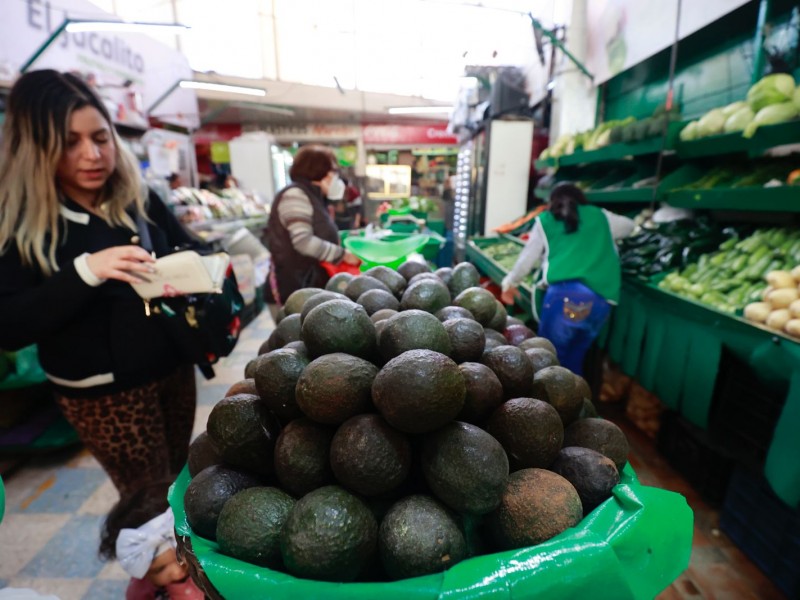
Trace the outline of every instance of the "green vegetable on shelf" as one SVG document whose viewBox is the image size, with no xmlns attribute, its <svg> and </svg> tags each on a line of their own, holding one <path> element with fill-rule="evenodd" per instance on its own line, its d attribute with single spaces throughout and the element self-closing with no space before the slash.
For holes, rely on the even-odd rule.
<svg viewBox="0 0 800 600">
<path fill-rule="evenodd" d="M 744 130 L 743 135 L 746 138 L 751 138 L 756 132 L 759 126 L 780 124 L 795 119 L 798 114 L 798 109 L 792 101 L 784 101 L 784 102 L 768 105 L 758 111 L 751 123 L 750 122 Z"/>
<path fill-rule="evenodd" d="M 764 77 L 756 83 L 748 90 L 747 97 L 747 101 L 753 111 L 757 113 L 764 108 L 770 105 L 782 103 L 792 100 L 795 92 L 795 82 L 791 75 L 781 73 L 777 74 L 771 74 Z"/>
<path fill-rule="evenodd" d="M 724 125 L 724 133 L 731 133 L 745 130 L 748 125 L 754 120 L 755 115 L 751 108 L 743 102 L 740 108 L 728 116 Z"/>
</svg>

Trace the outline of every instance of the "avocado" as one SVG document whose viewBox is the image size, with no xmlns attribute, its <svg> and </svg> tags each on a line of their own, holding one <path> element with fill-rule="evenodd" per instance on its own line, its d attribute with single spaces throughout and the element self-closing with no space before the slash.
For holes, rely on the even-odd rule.
<svg viewBox="0 0 800 600">
<path fill-rule="evenodd" d="M 221 464 L 223 461 L 221 456 L 214 446 L 213 442 L 205 431 L 197 436 L 189 445 L 187 465 L 190 476 L 193 477 L 206 468 L 213 465 Z"/>
<path fill-rule="evenodd" d="M 224 504 L 217 521 L 216 537 L 220 552 L 224 554 L 250 563 L 275 569 L 282 568 L 280 548 L 280 532 L 295 502 L 293 498 L 278 488 L 272 487 L 251 487 L 237 493 Z"/>
<path fill-rule="evenodd" d="M 325 287 L 325 290 L 338 293 L 343 294 L 350 281 L 354 278 L 353 274 L 345 272 L 341 272 L 335 274 L 330 278 Z"/>
<path fill-rule="evenodd" d="M 312 421 L 306 418 L 299 418 L 284 426 L 276 442 L 274 456 L 275 473 L 283 488 L 298 497 L 302 496 L 313 490 L 334 483 L 334 478 L 330 463 L 330 444 L 336 429 Z"/>
<path fill-rule="evenodd" d="M 376 266 L 369 269 L 362 274 L 373 277 L 384 283 L 395 297 L 400 298 L 407 285 L 407 281 L 401 274 L 394 270 L 384 266 Z"/>
<path fill-rule="evenodd" d="M 371 410 L 371 387 L 378 372 L 377 366 L 363 359 L 343 353 L 333 353 L 321 356 L 309 363 L 299 378 L 296 387 L 296 402 L 304 414 L 313 421 L 324 424 L 339 425 L 351 417 Z"/>
<path fill-rule="evenodd" d="M 578 418 L 581 419 L 596 417 L 598 416 L 597 410 L 595 406 L 592 401 L 588 398 L 583 398 L 583 405 L 580 413 Z"/>
<path fill-rule="evenodd" d="M 422 273 L 419 273 L 413 276 L 408 282 L 408 286 L 421 280 L 427 279 L 443 283 L 441 279 L 433 272 L 426 272 Z M 448 292 L 449 295 L 449 289 Z"/>
<path fill-rule="evenodd" d="M 378 543 L 381 559 L 386 572 L 391 579 L 404 579 L 444 571 L 467 557 L 467 548 L 466 541 L 456 521 L 446 508 L 430 496 L 412 495 L 397 502 L 389 510 L 381 523 L 378 536 Z"/>
<path fill-rule="evenodd" d="M 282 347 L 291 342 L 300 340 L 301 323 L 300 312 L 288 315 L 277 325 L 275 332 L 275 340 L 276 348 Z"/>
<path fill-rule="evenodd" d="M 275 442 L 280 432 L 280 424 L 277 418 L 264 404 L 258 396 L 241 394 L 221 399 L 212 409 L 207 420 L 207 433 L 225 463 L 259 474 L 271 474 L 273 470 L 273 459 Z"/>
<path fill-rule="evenodd" d="M 466 392 L 466 386 L 456 363 L 443 354 L 429 350 L 420 349 L 405 352 L 389 361 L 380 371 L 373 382 L 372 395 L 374 404 L 390 425 L 406 433 L 423 433 L 434 430 L 451 421 L 462 409 Z M 382 342 L 388 330 L 381 337 Z"/>
<path fill-rule="evenodd" d="M 305 302 L 311 297 L 324 290 L 320 288 L 311 287 L 309 288 L 303 288 L 292 292 L 286 300 L 284 306 L 285 313 L 287 316 L 300 313 Z"/>
<path fill-rule="evenodd" d="M 280 307 L 276 313 L 275 318 L 275 325 L 278 325 L 282 319 L 286 317 L 286 311 L 284 306 Z"/>
<path fill-rule="evenodd" d="M 548 468 L 558 454 L 562 446 L 564 435 L 563 425 L 557 412 L 549 403 L 531 398 L 514 398 L 504 403 L 493 412 L 486 426 L 487 431 L 498 440 L 507 453 L 512 471 L 533 467 Z"/>
<path fill-rule="evenodd" d="M 613 461 L 609 458 L 592 449 L 579 447 L 564 447 L 550 466 L 550 470 L 564 477 L 576 488 L 582 503 L 585 516 L 611 496 L 612 490 L 620 481 L 619 473 Z"/>
<path fill-rule="evenodd" d="M 356 301 L 364 308 L 367 314 L 371 316 L 380 310 L 387 309 L 397 311 L 399 310 L 400 304 L 396 297 L 388 291 L 377 289 L 365 291 Z"/>
<path fill-rule="evenodd" d="M 235 383 L 228 389 L 224 395 L 224 397 L 228 397 L 239 394 L 245 394 L 258 395 L 254 378 L 246 378 Z"/>
<path fill-rule="evenodd" d="M 258 360 L 263 353 L 259 351 L 259 356 L 249 360 L 245 367 L 243 374 L 246 379 L 254 378 L 256 370 L 257 370 Z"/>
<path fill-rule="evenodd" d="M 399 313 L 398 311 L 393 309 L 382 309 L 373 313 L 370 317 L 371 321 L 377 324 L 377 322 L 387 319 Z"/>
<path fill-rule="evenodd" d="M 504 342 L 502 342 L 493 337 L 487 335 L 484 348 L 484 353 L 485 353 L 492 349 L 508 345 Z M 493 331 L 494 330 L 485 329 L 485 332 Z"/>
<path fill-rule="evenodd" d="M 343 300 L 348 300 L 347 296 L 340 293 L 329 291 L 322 291 L 310 297 L 303 305 L 300 315 L 300 324 L 304 321 L 310 311 L 317 306 L 327 301 L 336 299 Z"/>
<path fill-rule="evenodd" d="M 495 330 L 491 329 L 485 329 L 485 336 L 487 341 L 491 339 L 497 342 L 495 347 L 498 345 L 509 345 L 503 334 Z"/>
<path fill-rule="evenodd" d="M 451 300 L 449 291 L 445 285 L 433 274 L 428 274 L 432 277 L 429 279 L 424 278 L 414 281 L 410 281 L 408 286 L 404 292 L 400 304 L 401 310 L 409 310 L 413 309 L 426 311 L 432 314 L 449 305 Z"/>
<path fill-rule="evenodd" d="M 486 326 L 488 328 L 501 332 L 504 330 L 507 317 L 507 311 L 504 305 L 499 300 L 495 300 L 495 313 Z"/>
<path fill-rule="evenodd" d="M 330 462 L 335 476 L 340 484 L 352 491 L 367 496 L 381 495 L 392 491 L 404 482 L 408 475 L 411 465 L 411 447 L 406 435 L 392 428 L 379 414 L 362 414 L 353 417 L 343 423 L 336 432 L 331 443 L 330 452 Z"/>
<path fill-rule="evenodd" d="M 415 275 L 421 273 L 431 272 L 430 268 L 426 262 L 415 260 L 407 260 L 398 267 L 397 271 L 401 275 L 408 281 Z"/>
<path fill-rule="evenodd" d="M 344 293 L 348 298 L 354 302 L 366 291 L 375 289 L 379 289 L 391 294 L 390 289 L 384 284 L 376 278 L 365 275 L 360 275 L 354 278 L 348 283 Z"/>
<path fill-rule="evenodd" d="M 533 366 L 534 376 L 538 371 L 551 366 L 561 366 L 556 356 L 549 351 L 543 348 L 529 348 L 524 351 Z"/>
<path fill-rule="evenodd" d="M 445 329 L 450 340 L 451 348 L 450 356 L 457 363 L 480 360 L 484 350 L 485 342 L 484 328 L 474 320 L 461 318 L 447 320 L 443 324 Z"/>
<path fill-rule="evenodd" d="M 475 362 L 464 362 L 459 365 L 459 369 L 464 379 L 466 387 L 465 405 L 457 416 L 457 420 L 478 425 L 482 424 L 499 405 L 503 404 L 504 398 L 502 385 L 493 371 L 483 364 Z"/>
<path fill-rule="evenodd" d="M 452 422 L 425 437 L 422 449 L 422 468 L 425 479 L 437 498 L 456 511 L 476 515 L 488 514 L 499 505 L 509 473 L 508 458 L 500 443 L 488 433 L 479 427 L 464 422 Z"/>
<path fill-rule="evenodd" d="M 465 308 L 470 311 L 478 322 L 487 327 L 494 317 L 497 311 L 497 302 L 493 294 L 487 290 L 479 287 L 470 287 L 458 294 L 453 301 L 453 305 Z"/>
<path fill-rule="evenodd" d="M 532 348 L 542 348 L 549 351 L 554 355 L 557 356 L 557 351 L 554 345 L 547 339 L 543 337 L 534 337 L 522 341 L 517 345 L 520 349 L 525 350 Z"/>
<path fill-rule="evenodd" d="M 517 346 L 524 340 L 536 337 L 536 334 L 531 329 L 524 325 L 513 325 L 509 326 L 506 326 L 502 332 L 509 345 Z"/>
<path fill-rule="evenodd" d="M 481 362 L 490 368 L 497 376 L 503 387 L 505 398 L 526 397 L 530 395 L 533 376 L 533 368 L 530 361 L 522 350 L 513 346 L 506 345 L 490 349 L 485 351 L 481 358 Z"/>
<path fill-rule="evenodd" d="M 471 312 L 464 308 L 455 306 L 446 306 L 435 313 L 435 315 L 440 321 L 444 322 L 450 319 L 457 318 L 463 318 L 475 320 Z"/>
<path fill-rule="evenodd" d="M 564 434 L 564 447 L 575 446 L 592 449 L 610 458 L 615 464 L 620 472 L 626 463 L 629 450 L 629 446 L 626 436 L 618 426 L 607 420 L 600 418 L 586 418 L 577 420 L 567 427 Z"/>
<path fill-rule="evenodd" d="M 320 305 L 311 310 L 302 325 L 302 339 L 306 345 L 312 358 L 331 353 L 342 352 L 367 359 L 373 357 L 376 349 L 376 337 L 374 325 L 364 309 L 358 304 L 344 300 L 331 300 Z"/>
<path fill-rule="evenodd" d="M 435 270 L 434 273 L 445 285 L 449 287 L 450 282 L 452 278 L 453 269 L 449 267 L 442 267 Z"/>
<path fill-rule="evenodd" d="M 295 389 L 297 381 L 309 362 L 307 357 L 294 350 L 288 349 L 279 349 L 260 356 L 256 365 L 254 379 L 259 396 L 269 410 L 272 410 L 284 423 L 303 415 L 295 401 Z"/>
<path fill-rule="evenodd" d="M 469 288 L 476 287 L 479 285 L 480 277 L 478 272 L 473 264 L 466 262 L 461 262 L 454 267 L 452 272 L 451 279 L 448 285 L 453 299 Z"/>
<path fill-rule="evenodd" d="M 384 321 L 384 328 L 380 335 L 379 344 L 380 352 L 384 359 L 390 360 L 406 351 L 417 349 L 428 349 L 448 355 L 452 352 L 451 342 L 445 328 L 439 320 L 427 311 L 413 309 L 400 312 Z"/>
<path fill-rule="evenodd" d="M 307 359 L 308 359 L 308 350 L 304 342 L 300 341 L 296 341 L 286 344 L 282 349 L 290 350 L 294 350 Z"/>
<path fill-rule="evenodd" d="M 377 549 L 377 523 L 369 508 L 355 496 L 338 486 L 325 486 L 309 493 L 296 503 L 290 512 L 281 534 L 281 551 L 285 566 L 290 573 L 298 577 L 326 581 L 346 582 L 355 580 L 365 567 Z"/>
<path fill-rule="evenodd" d="M 188 524 L 196 534 L 210 540 L 216 540 L 216 528 L 219 515 L 225 503 L 239 491 L 252 487 L 263 485 L 263 481 L 254 475 L 221 465 L 212 465 L 201 471 L 193 478 L 187 487 L 184 497 L 184 505 Z"/>
<path fill-rule="evenodd" d="M 583 398 L 578 387 L 574 374 L 566 368 L 559 366 L 550 366 L 537 371 L 533 376 L 533 384 L 532 393 L 533 397 L 549 402 L 558 412 L 565 427 L 577 419 L 583 405 Z"/>
<path fill-rule="evenodd" d="M 507 328 L 512 325 L 525 325 L 525 323 L 520 319 L 516 317 L 508 316 L 506 322 L 506 328 Z"/>
<path fill-rule="evenodd" d="M 560 475 L 543 469 L 531 468 L 514 472 L 508 478 L 508 484 L 502 496 L 502 500 L 498 508 L 487 517 L 487 531 L 491 532 L 495 547 L 499 550 L 508 550 L 532 546 L 543 542 L 576 525 L 581 520 L 583 512 L 580 497 L 572 484 Z"/>
</svg>

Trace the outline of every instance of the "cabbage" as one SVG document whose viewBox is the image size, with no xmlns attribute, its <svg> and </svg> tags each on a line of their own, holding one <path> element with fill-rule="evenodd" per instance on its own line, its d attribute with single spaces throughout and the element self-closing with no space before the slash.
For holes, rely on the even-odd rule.
<svg viewBox="0 0 800 600">
<path fill-rule="evenodd" d="M 748 105 L 742 102 L 743 106 L 741 108 L 729 116 L 725 122 L 724 129 L 724 133 L 730 133 L 738 131 L 743 131 L 754 119 L 755 115 Z"/>
<path fill-rule="evenodd" d="M 746 138 L 751 138 L 755 133 L 759 126 L 779 124 L 794 119 L 798 114 L 798 110 L 793 102 L 787 101 L 782 103 L 770 105 L 758 111 L 753 120 L 745 129 L 743 135 Z"/>
<path fill-rule="evenodd" d="M 698 136 L 697 132 L 698 126 L 698 121 L 691 121 L 682 129 L 679 135 L 680 140 L 686 142 L 690 141 L 694 141 Z"/>
<path fill-rule="evenodd" d="M 742 101 L 738 101 L 730 104 L 720 109 L 725 117 L 729 117 L 738 111 L 742 108 L 748 106 L 746 102 Z"/>
<path fill-rule="evenodd" d="M 785 102 L 792 99 L 795 89 L 795 85 L 794 80 L 791 75 L 781 73 L 768 75 L 764 77 L 750 88 L 747 94 L 747 102 L 756 114 L 763 108 L 770 105 Z"/>
<path fill-rule="evenodd" d="M 726 120 L 726 118 L 722 112 L 722 109 L 718 108 L 711 110 L 699 119 L 697 127 L 698 127 L 698 137 L 702 137 L 716 135 L 722 133 Z"/>
<path fill-rule="evenodd" d="M 793 95 L 793 103 L 800 113 L 800 86 L 798 86 L 795 90 L 794 94 Z"/>
</svg>

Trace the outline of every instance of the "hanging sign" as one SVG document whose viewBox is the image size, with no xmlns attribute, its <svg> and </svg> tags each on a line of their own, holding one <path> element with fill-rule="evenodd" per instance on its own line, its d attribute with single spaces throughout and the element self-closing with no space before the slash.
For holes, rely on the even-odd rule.
<svg viewBox="0 0 800 600">
<path fill-rule="evenodd" d="M 586 3 L 588 35 L 587 69 L 595 76 L 595 84 L 601 83 L 672 45 L 674 40 L 679 0 L 593 0 Z M 748 0 L 706 0 L 689 2 L 682 0 L 680 10 L 681 19 L 678 38 L 682 39 L 748 2 Z"/>
<path fill-rule="evenodd" d="M 146 114 L 147 109 L 178 81 L 192 78 L 192 71 L 185 56 L 173 49 L 143 34 L 98 31 L 69 33 L 64 30 L 33 63 L 28 70 L 51 69 L 74 72 L 93 85 L 117 123 L 144 129 L 148 127 L 148 116 L 154 116 L 165 122 L 193 128 L 200 124 L 196 95 L 193 90 L 175 89 L 150 115 Z M 56 5 L 40 0 L 6 0 L 3 5 L 0 27 L 0 80 L 11 82 L 18 76 L 23 65 L 41 49 L 51 35 L 67 18 L 85 20 L 119 20 L 116 16 L 101 10 L 87 0 L 59 0 Z"/>
<path fill-rule="evenodd" d="M 430 125 L 365 125 L 362 132 L 364 144 L 381 145 L 458 145 L 458 139 L 447 131 L 447 124 L 432 124 Z"/>
</svg>

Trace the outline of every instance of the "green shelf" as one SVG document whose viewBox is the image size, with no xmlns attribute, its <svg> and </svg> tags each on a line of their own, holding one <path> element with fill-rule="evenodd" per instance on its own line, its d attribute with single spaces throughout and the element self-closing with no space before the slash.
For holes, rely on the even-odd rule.
<svg viewBox="0 0 800 600">
<path fill-rule="evenodd" d="M 554 158 L 547 158 L 545 159 L 538 159 L 534 161 L 534 164 L 537 169 L 541 169 L 558 166 L 558 159 Z"/>
<path fill-rule="evenodd" d="M 762 187 L 716 188 L 705 190 L 692 190 L 678 191 L 666 194 L 667 203 L 676 207 L 696 209 L 727 210 L 758 212 L 800 212 L 800 187 L 787 185 L 773 188 Z"/>
<path fill-rule="evenodd" d="M 689 142 L 678 141 L 675 147 L 676 152 L 680 158 L 694 158 L 718 155 L 745 153 L 751 156 L 758 156 L 765 150 L 777 146 L 789 144 L 797 144 L 800 140 L 800 119 L 787 123 L 760 127 L 752 138 L 747 139 L 742 136 L 741 132 L 712 136 Z"/>
<path fill-rule="evenodd" d="M 666 141 L 660 135 L 636 142 L 624 142 L 610 145 L 591 151 L 577 151 L 572 154 L 558 158 L 558 166 L 571 166 L 583 164 L 625 159 L 633 157 L 650 155 L 660 153 L 662 149 L 669 150 L 673 149 L 678 140 L 678 135 L 684 124 L 676 122 L 669 124 Z"/>
<path fill-rule="evenodd" d="M 595 204 L 616 203 L 644 203 L 654 201 L 653 187 L 644 187 L 642 188 L 622 188 L 614 190 L 587 190 L 585 194 L 588 201 Z M 658 195 L 654 198 L 658 200 Z"/>
<path fill-rule="evenodd" d="M 482 251 L 486 248 L 493 245 L 504 244 L 511 241 L 517 244 L 522 248 L 524 243 L 513 236 L 504 235 L 500 237 L 476 237 L 468 240 L 466 248 L 466 258 L 482 273 L 498 285 L 502 285 L 502 280 L 508 272 L 505 268 Z M 520 297 L 517 301 L 517 306 L 530 315 L 531 312 L 533 294 L 531 287 L 526 283 L 522 283 L 519 287 Z"/>
</svg>

